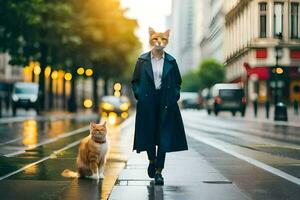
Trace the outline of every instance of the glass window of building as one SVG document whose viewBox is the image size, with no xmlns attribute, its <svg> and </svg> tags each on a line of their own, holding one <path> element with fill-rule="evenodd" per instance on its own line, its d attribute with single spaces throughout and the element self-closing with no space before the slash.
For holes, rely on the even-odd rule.
<svg viewBox="0 0 300 200">
<path fill-rule="evenodd" d="M 283 3 L 279 2 L 275 2 L 274 7 L 274 33 L 275 37 L 280 38 L 282 38 L 283 30 Z"/>
<path fill-rule="evenodd" d="M 291 3 L 291 38 L 295 39 L 298 38 L 298 10 L 299 4 L 297 3 Z"/>
<path fill-rule="evenodd" d="M 267 25 L 267 3 L 259 3 L 260 15 L 259 21 L 260 29 L 260 38 L 264 38 L 268 35 L 265 33 L 267 33 L 266 29 Z"/>
</svg>

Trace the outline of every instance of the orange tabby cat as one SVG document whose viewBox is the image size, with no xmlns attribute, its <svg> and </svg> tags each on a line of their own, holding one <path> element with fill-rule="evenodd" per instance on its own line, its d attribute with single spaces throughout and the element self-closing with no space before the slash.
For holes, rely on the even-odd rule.
<svg viewBox="0 0 300 200">
<path fill-rule="evenodd" d="M 62 172 L 62 176 L 67 177 L 80 177 L 78 178 L 85 177 L 90 178 L 98 180 L 100 178 L 104 178 L 104 167 L 106 159 L 106 155 L 108 150 L 108 144 L 106 138 L 107 133 L 106 122 L 102 124 L 97 124 L 93 121 L 90 125 L 90 135 L 81 140 L 81 141 L 77 158 L 77 173 L 67 169 Z"/>
</svg>

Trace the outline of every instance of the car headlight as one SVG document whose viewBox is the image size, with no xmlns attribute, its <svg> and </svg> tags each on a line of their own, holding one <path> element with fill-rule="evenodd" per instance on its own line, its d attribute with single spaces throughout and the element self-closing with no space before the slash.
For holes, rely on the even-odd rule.
<svg viewBox="0 0 300 200">
<path fill-rule="evenodd" d="M 114 110 L 114 106 L 112 104 L 105 102 L 101 104 L 103 105 L 101 107 L 106 110 Z"/>
<path fill-rule="evenodd" d="M 12 100 L 16 102 L 17 101 L 19 100 L 18 96 L 14 94 L 12 96 Z"/>
<path fill-rule="evenodd" d="M 120 105 L 120 109 L 123 111 L 127 111 L 129 107 L 129 104 L 127 103 L 123 103 Z"/>
<path fill-rule="evenodd" d="M 30 102 L 34 102 L 38 99 L 36 98 L 38 97 L 34 96 L 30 98 Z"/>
</svg>

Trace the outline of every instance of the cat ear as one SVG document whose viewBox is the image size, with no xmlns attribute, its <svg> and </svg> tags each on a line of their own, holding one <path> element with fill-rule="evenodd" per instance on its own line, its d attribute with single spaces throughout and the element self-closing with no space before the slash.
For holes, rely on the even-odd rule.
<svg viewBox="0 0 300 200">
<path fill-rule="evenodd" d="M 170 29 L 168 29 L 168 30 L 164 32 L 164 35 L 167 37 L 169 37 L 170 33 Z"/>
<path fill-rule="evenodd" d="M 149 27 L 148 31 L 149 29 L 149 34 L 152 35 L 155 33 L 154 29 L 152 27 Z"/>
<path fill-rule="evenodd" d="M 106 120 L 104 120 L 104 123 L 103 121 L 102 126 L 105 126 L 106 128 Z"/>
<path fill-rule="evenodd" d="M 94 122 L 90 122 L 90 126 L 93 128 L 97 127 L 96 126 L 96 123 L 93 121 Z"/>
</svg>

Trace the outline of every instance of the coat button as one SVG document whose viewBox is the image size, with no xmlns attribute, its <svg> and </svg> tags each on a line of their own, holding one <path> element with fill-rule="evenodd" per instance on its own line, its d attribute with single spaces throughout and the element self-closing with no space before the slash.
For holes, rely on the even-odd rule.
<svg viewBox="0 0 300 200">
<path fill-rule="evenodd" d="M 165 106 L 165 110 L 166 109 L 169 107 Z"/>
</svg>

